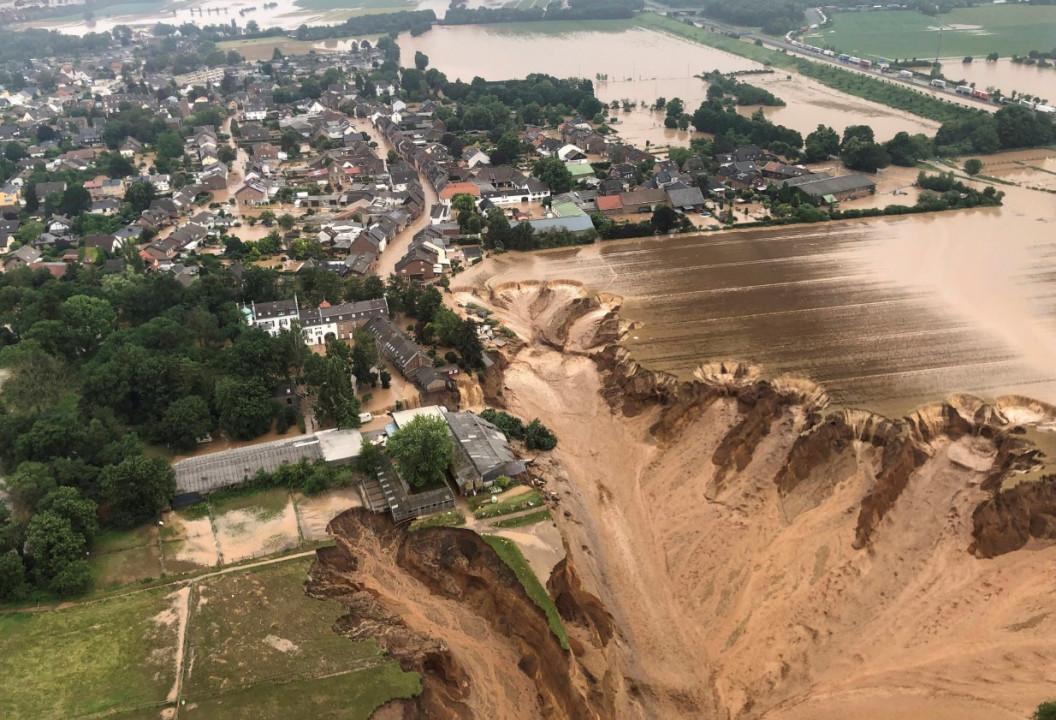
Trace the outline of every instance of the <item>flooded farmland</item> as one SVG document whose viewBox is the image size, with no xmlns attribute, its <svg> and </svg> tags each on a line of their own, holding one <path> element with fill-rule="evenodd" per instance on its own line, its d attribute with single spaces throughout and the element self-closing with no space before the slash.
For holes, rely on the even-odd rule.
<svg viewBox="0 0 1056 720">
<path fill-rule="evenodd" d="M 597 97 L 605 102 L 631 100 L 647 107 L 658 97 L 681 97 L 690 113 L 704 100 L 708 85 L 695 76 L 716 69 L 722 72 L 765 69 L 761 64 L 723 51 L 642 28 L 582 31 L 583 24 L 551 24 L 546 30 L 539 23 L 503 26 L 439 26 L 418 37 L 402 35 L 399 40 L 403 58 L 411 58 L 417 50 L 427 54 L 431 64 L 452 79 L 470 80 L 477 75 L 488 80 L 521 78 L 531 73 L 547 73 L 561 77 L 583 77 L 594 79 Z M 786 102 L 787 106 L 763 109 L 770 119 L 806 134 L 823 121 L 841 132 L 847 125 L 869 123 L 880 138 L 888 138 L 901 130 L 934 134 L 938 124 L 913 115 L 840 93 L 799 75 L 779 72 L 749 76 L 746 81 L 768 88 Z M 689 133 L 664 129 L 662 115 L 642 109 L 629 113 L 617 112 L 620 122 L 615 126 L 628 142 L 657 144 L 688 143 Z M 756 108 L 742 108 L 747 114 Z"/>
<path fill-rule="evenodd" d="M 961 79 L 980 88 L 995 88 L 1010 96 L 1014 92 L 1033 95 L 1056 102 L 1056 69 L 1013 63 L 1009 58 L 1002 58 L 995 62 L 988 62 L 978 59 L 971 63 L 962 63 L 962 58 L 946 58 L 941 61 L 944 75 L 953 79 Z"/>
<path fill-rule="evenodd" d="M 1005 207 L 896 218 L 738 231 L 670 238 L 621 241 L 536 254 L 499 256 L 461 281 L 490 277 L 492 283 L 529 279 L 571 279 L 624 298 L 623 317 L 636 323 L 625 343 L 644 364 L 688 377 L 702 364 L 730 359 L 760 364 L 763 374 L 807 377 L 823 384 L 835 403 L 897 413 L 957 391 L 990 396 L 1014 392 L 1056 403 L 1056 291 L 1051 283 L 1056 274 L 1056 194 L 1004 186 L 1009 193 Z M 1022 158 L 1006 164 L 1019 169 L 1045 160 Z"/>
</svg>

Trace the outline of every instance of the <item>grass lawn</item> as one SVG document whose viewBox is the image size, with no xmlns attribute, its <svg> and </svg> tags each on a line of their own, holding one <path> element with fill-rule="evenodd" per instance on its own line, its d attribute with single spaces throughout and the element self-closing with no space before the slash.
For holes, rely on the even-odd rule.
<svg viewBox="0 0 1056 720">
<path fill-rule="evenodd" d="M 1031 50 L 1051 50 L 1056 44 L 1056 6 L 1034 6 L 1005 4 L 956 9 L 933 18 L 914 11 L 888 11 L 833 14 L 831 26 L 807 37 L 810 43 L 830 45 L 844 52 L 888 58 L 927 58 L 972 55 L 978 57 L 996 51 L 1002 55 L 1025 54 Z M 939 26 L 944 28 L 940 37 Z"/>
<path fill-rule="evenodd" d="M 488 501 L 489 496 L 480 496 L 482 499 L 474 505 L 474 517 L 478 519 L 486 519 L 516 512 L 534 507 L 540 507 L 543 503 L 542 495 L 535 489 L 528 492 L 514 496 L 493 504 Z"/>
<path fill-rule="evenodd" d="M 527 526 L 552 519 L 549 510 L 544 508 L 536 512 L 529 513 L 513 518 L 498 521 L 492 524 L 494 528 L 514 528 Z"/>
<path fill-rule="evenodd" d="M 678 20 L 651 13 L 642 13 L 630 22 L 636 26 L 660 32 L 665 32 L 763 63 L 786 68 L 792 64 L 792 60 L 785 54 L 741 40 L 690 25 Z"/>
<path fill-rule="evenodd" d="M 553 601 L 544 587 L 530 567 L 518 547 L 510 540 L 492 535 L 483 535 L 483 539 L 515 573 L 529 596 L 545 612 L 551 630 L 564 649 L 569 649 L 568 638 L 559 614 Z"/>
<path fill-rule="evenodd" d="M 176 678 L 174 658 L 178 624 L 155 621 L 172 607 L 171 589 L 163 589 L 84 604 L 57 611 L 0 615 L 0 718 L 69 718 L 93 713 L 124 712 L 133 717 L 163 703 Z"/>
<path fill-rule="evenodd" d="M 197 720 L 260 720 L 302 717 L 317 720 L 367 720 L 378 707 L 392 699 L 413 697 L 422 690 L 417 674 L 403 672 L 394 661 L 377 667 L 314 680 L 296 680 L 287 683 L 266 685 L 233 691 L 219 697 L 188 703 L 181 711 L 181 717 Z"/>
<path fill-rule="evenodd" d="M 162 577 L 161 554 L 158 536 L 158 528 L 154 525 L 146 525 L 129 531 L 108 530 L 102 533 L 96 538 L 89 561 L 95 580 L 96 587 L 113 587 L 146 579 Z"/>
<path fill-rule="evenodd" d="M 332 632 L 333 622 L 345 612 L 339 603 L 314 600 L 304 594 L 303 586 L 310 560 L 293 560 L 207 579 L 198 584 L 198 599 L 194 607 L 188 639 L 190 672 L 183 687 L 188 706 L 196 702 L 202 710 L 193 717 L 316 717 L 316 711 L 308 712 L 305 703 L 320 711 L 328 704 L 347 713 L 341 717 L 367 717 L 379 703 L 392 697 L 405 697 L 417 688 L 418 676 L 402 672 L 372 641 L 356 642 Z M 360 698 L 356 686 L 364 690 Z"/>
<path fill-rule="evenodd" d="M 416 520 L 410 526 L 411 531 L 429 527 L 457 527 L 465 525 L 465 517 L 459 510 L 451 510 L 440 513 Z"/>
</svg>

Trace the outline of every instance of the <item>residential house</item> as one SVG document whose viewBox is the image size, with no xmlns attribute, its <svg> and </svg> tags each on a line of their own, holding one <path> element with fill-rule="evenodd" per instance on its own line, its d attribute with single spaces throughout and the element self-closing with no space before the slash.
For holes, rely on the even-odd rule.
<svg viewBox="0 0 1056 720">
<path fill-rule="evenodd" d="M 397 328 L 386 315 L 370 319 L 364 326 L 375 337 L 379 349 L 382 355 L 391 362 L 402 375 L 409 377 L 416 369 L 433 365 L 430 358 L 423 352 L 414 341 Z"/>
</svg>

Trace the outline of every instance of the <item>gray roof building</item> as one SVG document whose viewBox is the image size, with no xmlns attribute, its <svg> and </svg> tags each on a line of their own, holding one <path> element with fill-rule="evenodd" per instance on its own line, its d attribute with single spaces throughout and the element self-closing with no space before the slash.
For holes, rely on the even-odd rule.
<svg viewBox="0 0 1056 720">
<path fill-rule="evenodd" d="M 525 471 L 525 463 L 514 455 L 503 432 L 476 414 L 468 412 L 443 412 L 455 441 L 456 451 L 452 464 L 453 474 L 461 492 L 475 492 L 489 485 L 501 476 L 517 476 Z"/>
<path fill-rule="evenodd" d="M 323 430 L 312 435 L 304 435 L 222 451 L 185 459 L 172 464 L 176 474 L 177 493 L 207 493 L 222 488 L 238 485 L 250 479 L 260 471 L 273 472 L 283 465 L 297 463 L 303 460 L 310 462 L 321 460 L 334 465 L 346 464 L 359 455 L 362 437 L 357 430 L 347 429 Z"/>
</svg>

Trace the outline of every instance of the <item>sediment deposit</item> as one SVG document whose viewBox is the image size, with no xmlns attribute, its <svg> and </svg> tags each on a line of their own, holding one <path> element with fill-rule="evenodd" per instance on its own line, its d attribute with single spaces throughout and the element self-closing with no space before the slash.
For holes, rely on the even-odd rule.
<svg viewBox="0 0 1056 720">
<path fill-rule="evenodd" d="M 1044 459 L 1027 434 L 1056 423 L 1056 408 L 1017 396 L 988 403 L 962 394 L 895 419 L 856 409 L 828 410 L 825 390 L 800 377 L 763 378 L 755 368 L 734 361 L 710 364 L 687 381 L 643 367 L 616 343 L 624 331 L 617 297 L 590 297 L 578 283 L 516 283 L 456 292 L 456 298 L 487 305 L 519 338 L 481 384 L 487 401 L 525 418 L 540 417 L 561 439 L 556 451 L 537 457 L 533 467 L 560 499 L 555 515 L 568 553 L 547 583 L 570 634 L 571 652 L 563 652 L 503 568 L 464 530 L 432 530 L 408 536 L 359 511 L 334 520 L 338 548 L 320 553 L 309 592 L 343 600 L 350 609 L 340 628 L 351 635 L 374 637 L 403 663 L 424 673 L 426 691 L 411 707 L 423 717 L 765 718 L 769 720 L 902 719 L 1019 720 L 1054 692 L 1056 667 L 1056 480 L 1039 472 Z"/>
</svg>

